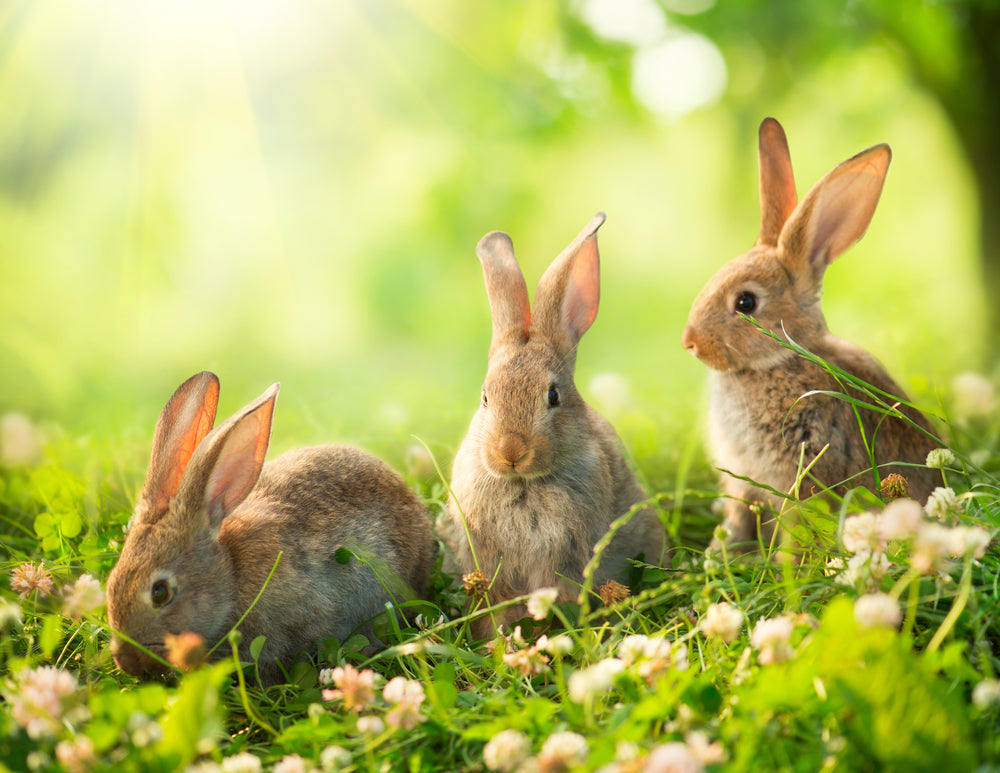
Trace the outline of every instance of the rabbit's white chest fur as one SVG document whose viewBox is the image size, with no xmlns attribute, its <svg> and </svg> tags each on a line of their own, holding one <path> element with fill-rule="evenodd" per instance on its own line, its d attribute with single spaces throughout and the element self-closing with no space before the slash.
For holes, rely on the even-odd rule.
<svg viewBox="0 0 1000 773">
<path fill-rule="evenodd" d="M 761 407 L 755 397 L 744 387 L 739 378 L 730 374 L 712 372 L 710 376 L 711 388 L 711 401 L 709 427 L 709 444 L 717 466 L 723 469 L 764 482 L 773 475 L 774 461 L 766 451 L 767 430 L 761 426 Z"/>
<path fill-rule="evenodd" d="M 500 478 L 481 469 L 475 459 L 459 454 L 453 492 L 466 518 L 482 571 L 490 578 L 499 569 L 498 582 L 515 595 L 544 586 L 566 586 L 565 592 L 570 595 L 573 584 L 558 578 L 562 574 L 578 581 L 593 546 L 614 516 L 614 506 L 609 496 L 590 488 L 595 480 L 607 476 L 596 448 L 580 448 L 571 471 L 536 479 Z M 456 516 L 452 521 L 447 539 L 464 568 L 472 565 L 465 534 Z M 469 475 L 463 469 L 465 460 L 477 469 Z"/>
<path fill-rule="evenodd" d="M 560 485 L 545 481 L 497 481 L 506 485 L 494 486 L 495 506 L 484 512 L 477 513 L 476 531 L 480 533 L 484 530 L 491 532 L 499 550 L 499 565 L 503 574 L 516 586 L 523 586 L 526 590 L 557 583 L 557 573 L 566 571 L 566 564 L 573 554 L 574 533 L 580 530 L 581 511 L 582 503 L 572 496 Z"/>
<path fill-rule="evenodd" d="M 749 373 L 712 373 L 709 441 L 717 467 L 783 491 L 790 490 L 797 477 L 801 461 L 809 464 L 826 445 L 829 458 L 823 462 L 843 458 L 845 443 L 840 406 L 828 398 L 815 395 L 802 398 L 810 390 L 828 387 L 825 383 L 811 381 L 802 361 L 790 361 L 777 371 L 753 371 Z"/>
<path fill-rule="evenodd" d="M 815 464 L 812 471 L 831 484 L 837 483 L 866 464 L 866 455 L 854 461 L 861 446 L 855 418 L 849 404 L 819 393 L 824 390 L 838 390 L 839 386 L 822 371 L 797 357 L 774 370 L 737 373 L 713 373 L 710 418 L 710 444 L 719 467 L 783 491 L 788 491 L 797 479 L 801 465 Z"/>
</svg>

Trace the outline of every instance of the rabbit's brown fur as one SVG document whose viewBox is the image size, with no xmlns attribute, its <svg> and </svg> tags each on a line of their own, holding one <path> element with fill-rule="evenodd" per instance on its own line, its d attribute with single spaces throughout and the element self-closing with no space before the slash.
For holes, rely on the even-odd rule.
<svg viewBox="0 0 1000 773">
<path fill-rule="evenodd" d="M 323 446 L 294 450 L 264 465 L 277 386 L 208 435 L 214 416 L 219 384 L 212 374 L 202 373 L 185 382 L 164 409 L 158 424 L 149 474 L 120 557 L 108 581 L 109 625 L 160 656 L 165 656 L 164 635 L 190 631 L 200 634 L 211 647 L 226 634 L 253 603 L 281 553 L 280 561 L 261 598 L 240 625 L 242 658 L 249 659 L 248 646 L 260 634 L 267 638 L 259 659 L 262 681 L 272 684 L 297 657 L 314 654 L 319 643 L 330 636 L 343 640 L 358 628 L 371 634 L 369 621 L 381 612 L 390 598 L 372 571 L 353 556 L 346 565 L 336 561 L 336 550 L 345 546 L 372 564 L 400 601 L 425 591 L 434 549 L 428 513 L 417 497 L 387 465 L 360 450 L 341 446 Z M 136 675 L 158 669 L 154 660 L 116 635 L 112 641 L 112 653 L 121 669 Z M 155 583 L 168 583 L 171 601 L 159 607 L 151 601 Z"/>
<path fill-rule="evenodd" d="M 785 134 L 777 122 L 767 118 L 760 127 L 761 229 L 755 247 L 718 270 L 694 302 L 681 343 L 712 369 L 710 440 L 717 465 L 724 470 L 723 487 L 727 496 L 725 524 L 731 548 L 752 550 L 758 539 L 770 542 L 775 526 L 772 514 L 780 511 L 784 500 L 733 476 L 741 476 L 781 492 L 791 493 L 802 461 L 809 465 L 827 445 L 798 493 L 805 497 L 821 486 L 842 492 L 855 485 L 873 486 L 874 476 L 855 413 L 848 402 L 813 391 L 844 391 L 825 370 L 797 356 L 738 315 L 746 309 L 766 329 L 791 340 L 836 366 L 903 401 L 907 397 L 871 354 L 829 332 L 820 305 L 823 273 L 830 262 L 862 236 L 874 212 L 890 159 L 889 146 L 876 145 L 833 168 L 798 203 Z M 873 447 L 879 477 L 896 471 L 908 479 L 912 497 L 926 499 L 939 477 L 922 465 L 936 442 L 901 419 L 863 408 L 860 412 L 866 441 Z M 904 406 L 899 410 L 929 433 L 932 427 L 919 412 Z M 761 523 L 747 506 L 756 501 L 766 506 Z M 872 402 L 854 389 L 850 396 Z M 895 461 L 919 466 L 892 466 Z"/>
<path fill-rule="evenodd" d="M 527 288 L 506 233 L 494 232 L 481 239 L 476 251 L 482 263 L 493 317 L 493 335 L 482 401 L 454 461 L 449 511 L 438 529 L 465 574 L 474 571 L 477 561 L 486 578 L 494 579 L 488 599 L 495 604 L 550 585 L 558 588 L 560 600 L 575 599 L 595 543 L 608 531 L 610 523 L 646 497 L 622 455 L 619 439 L 608 422 L 585 403 L 573 381 L 577 344 L 596 316 L 599 292 L 599 263 L 595 233 L 605 217 L 599 214 L 550 266 L 537 287 L 534 313 L 529 308 Z M 608 546 L 595 576 L 596 586 L 609 579 L 623 580 L 631 558 L 641 555 L 649 562 L 660 561 L 664 532 L 653 509 L 640 510 Z M 498 616 L 497 623 L 510 622 L 525 614 L 521 604 Z M 491 632 L 490 620 L 483 620 L 476 630 L 483 637 Z M 464 516 L 475 551 L 474 559 L 462 521 Z"/>
</svg>

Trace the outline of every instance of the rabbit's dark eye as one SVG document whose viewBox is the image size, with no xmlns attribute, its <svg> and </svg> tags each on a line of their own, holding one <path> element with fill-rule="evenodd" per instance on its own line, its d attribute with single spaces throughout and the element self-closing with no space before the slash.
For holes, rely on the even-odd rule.
<svg viewBox="0 0 1000 773">
<path fill-rule="evenodd" d="M 151 591 L 151 599 L 153 606 L 158 608 L 167 604 L 172 598 L 172 591 L 167 579 L 159 579 L 153 583 Z"/>
<path fill-rule="evenodd" d="M 747 291 L 743 291 L 737 297 L 735 303 L 735 311 L 744 314 L 752 314 L 757 306 L 758 300 L 756 295 Z"/>
<path fill-rule="evenodd" d="M 551 385 L 548 394 L 548 403 L 549 407 L 557 407 L 560 403 L 560 396 L 558 391 L 555 385 Z"/>
<path fill-rule="evenodd" d="M 488 398 L 485 389 L 481 392 L 481 404 L 483 408 L 488 407 Z"/>
</svg>

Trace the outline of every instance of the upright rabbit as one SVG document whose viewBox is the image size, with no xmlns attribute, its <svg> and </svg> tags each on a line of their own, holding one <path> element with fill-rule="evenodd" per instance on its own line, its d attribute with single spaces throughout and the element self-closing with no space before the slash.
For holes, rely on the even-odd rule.
<svg viewBox="0 0 1000 773">
<path fill-rule="evenodd" d="M 223 638 L 265 590 L 241 624 L 240 656 L 247 661 L 249 644 L 260 635 L 267 636 L 259 661 L 262 681 L 273 684 L 298 656 L 314 654 L 318 643 L 329 637 L 344 639 L 356 629 L 366 630 L 391 598 L 380 580 L 356 555 L 372 565 L 399 601 L 424 592 L 435 546 L 426 509 L 394 471 L 377 459 L 351 447 L 323 446 L 294 450 L 265 465 L 278 384 L 212 431 L 220 385 L 214 374 L 203 372 L 182 383 L 163 410 L 156 427 L 149 470 L 119 559 L 107 582 L 108 617 L 111 628 L 163 658 L 165 634 L 199 633 L 210 647 Z M 157 661 L 116 634 L 112 637 L 112 654 L 120 669 L 137 676 L 158 669 Z M 335 554 L 344 546 L 356 554 L 344 565 Z M 277 561 L 277 568 L 265 589 L 265 581 Z"/>
<path fill-rule="evenodd" d="M 596 233 L 605 216 L 599 213 L 555 260 L 538 283 L 534 313 L 530 312 L 527 287 L 508 236 L 500 231 L 487 234 L 477 245 L 492 313 L 493 327 L 487 374 L 478 409 L 454 460 L 450 509 L 439 530 L 465 573 L 475 570 L 475 561 L 462 521 L 463 513 L 481 570 L 493 583 L 489 597 L 495 604 L 549 585 L 558 588 L 560 600 L 577 598 L 584 568 L 598 540 L 607 533 L 610 523 L 646 497 L 620 452 L 620 441 L 609 423 L 584 402 L 573 382 L 578 341 L 596 318 L 599 296 L 599 262 Z M 653 509 L 638 511 L 605 551 L 595 578 L 598 585 L 610 578 L 623 581 L 631 557 L 641 556 L 652 563 L 660 560 L 664 533 Z M 513 606 L 499 622 L 509 622 L 525 614 L 523 605 Z M 476 628 L 482 636 L 490 632 L 488 620 Z"/>
<path fill-rule="evenodd" d="M 863 438 L 852 406 L 844 400 L 815 391 L 843 392 L 842 387 L 825 371 L 766 336 L 738 314 L 751 315 L 763 328 L 788 338 L 832 364 L 899 399 L 906 400 L 902 390 L 871 355 L 857 345 L 830 334 L 819 305 L 825 268 L 864 234 L 876 208 L 890 159 L 889 146 L 877 144 L 840 164 L 823 176 L 798 203 L 785 133 L 777 121 L 769 118 L 762 122 L 759 134 L 761 228 L 755 246 L 720 269 L 694 301 L 682 340 L 684 347 L 714 370 L 711 389 L 710 440 L 718 467 L 733 474 L 723 476 L 723 487 L 727 496 L 725 524 L 734 549 L 752 550 L 758 538 L 770 542 L 784 500 L 735 476 L 742 476 L 779 492 L 791 492 L 802 460 L 809 464 L 827 446 L 801 487 L 803 496 L 816 489 L 815 483 L 841 491 L 853 486 L 873 484 L 872 465 L 865 443 L 871 445 L 880 477 L 896 471 L 908 479 L 912 497 L 926 498 L 934 486 L 934 472 L 922 466 L 929 450 L 936 446 L 928 421 L 917 411 L 902 405 L 899 410 L 920 428 L 869 409 L 860 410 Z M 747 507 L 756 501 L 765 505 L 760 519 Z M 854 389 L 850 395 L 872 402 Z M 896 466 L 890 462 L 901 462 L 918 466 Z"/>
</svg>

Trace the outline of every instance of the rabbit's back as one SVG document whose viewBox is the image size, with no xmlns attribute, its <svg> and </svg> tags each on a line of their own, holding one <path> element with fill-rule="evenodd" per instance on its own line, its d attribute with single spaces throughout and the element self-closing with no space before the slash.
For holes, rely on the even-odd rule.
<svg viewBox="0 0 1000 773">
<path fill-rule="evenodd" d="M 320 446 L 294 450 L 265 465 L 257 484 L 240 508 L 224 521 L 218 540 L 231 554 L 237 575 L 238 611 L 248 609 L 267 580 L 267 588 L 242 625 L 244 636 L 268 635 L 266 651 L 282 661 L 298 647 L 332 637 L 342 640 L 383 611 L 388 601 L 402 602 L 425 591 L 434 552 L 434 541 L 426 508 L 398 475 L 380 460 L 356 449 L 340 446 Z M 277 561 L 272 578 L 266 579 Z"/>
<path fill-rule="evenodd" d="M 384 547 L 399 571 L 418 591 L 423 589 L 429 569 L 433 540 L 426 508 L 398 474 L 378 458 L 349 446 L 326 445 L 292 450 L 266 465 L 254 493 L 274 503 L 284 504 L 289 517 L 296 517 L 299 533 L 314 535 L 318 538 L 353 539 Z"/>
</svg>

